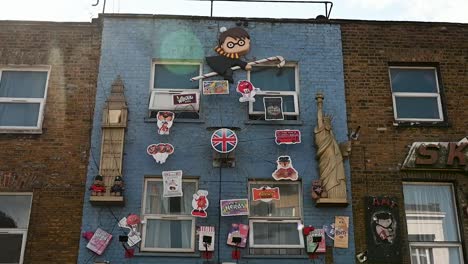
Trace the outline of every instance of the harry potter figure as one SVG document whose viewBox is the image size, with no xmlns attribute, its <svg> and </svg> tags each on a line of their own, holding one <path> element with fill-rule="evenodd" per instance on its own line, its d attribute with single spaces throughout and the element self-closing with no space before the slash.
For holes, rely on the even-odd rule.
<svg viewBox="0 0 468 264">
<path fill-rule="evenodd" d="M 217 73 L 222 76 L 231 83 L 233 83 L 233 72 L 230 67 L 238 66 L 245 70 L 251 70 L 252 67 L 246 62 L 239 59 L 242 56 L 248 53 L 250 49 L 250 36 L 245 30 L 239 27 L 236 27 L 223 31 L 218 38 L 218 46 L 215 47 L 215 51 L 219 54 L 218 56 L 206 57 L 207 64 Z"/>
</svg>

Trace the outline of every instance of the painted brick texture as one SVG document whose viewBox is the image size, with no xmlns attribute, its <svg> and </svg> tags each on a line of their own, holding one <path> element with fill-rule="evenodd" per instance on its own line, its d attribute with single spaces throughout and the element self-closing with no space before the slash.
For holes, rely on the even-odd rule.
<svg viewBox="0 0 468 264">
<path fill-rule="evenodd" d="M 434 181 L 445 181 L 454 183 L 458 204 L 460 225 L 464 247 L 465 262 L 467 257 L 468 219 L 461 214 L 461 202 L 465 201 L 468 188 L 468 179 L 466 173 L 431 172 L 400 172 L 400 167 L 409 149 L 408 145 L 416 141 L 457 142 L 468 133 L 468 92 L 466 85 L 468 78 L 468 24 L 371 22 L 340 21 L 342 34 L 344 69 L 348 126 L 353 129 L 361 125 L 361 136 L 354 146 L 350 161 L 352 176 L 353 210 L 355 230 L 362 230 L 355 233 L 356 253 L 366 249 L 366 231 L 365 218 L 366 214 L 364 198 L 369 195 L 378 196 L 383 195 L 396 196 L 403 205 L 402 181 L 409 180 Z M 428 63 L 435 63 L 439 65 L 445 98 L 445 104 L 449 125 L 445 126 L 420 127 L 414 126 L 406 127 L 394 126 L 393 110 L 388 68 L 391 62 Z M 402 247 L 403 263 L 410 263 L 403 206 L 400 206 L 400 234 L 403 239 Z"/>
<path fill-rule="evenodd" d="M 24 263 L 76 263 L 80 230 L 85 179 L 88 160 L 91 123 L 93 113 L 100 48 L 100 30 L 97 22 L 89 23 L 10 22 L 2 21 L 0 25 L 0 67 L 20 65 L 51 65 L 42 134 L 36 135 L 14 134 L 0 134 L 0 192 L 33 192 L 33 198 Z"/>
<path fill-rule="evenodd" d="M 166 170 L 183 170 L 185 176 L 200 176 L 199 188 L 209 191 L 208 219 L 196 219 L 196 225 L 214 225 L 217 233 L 214 260 L 221 262 L 231 262 L 231 248 L 226 245 L 228 229 L 234 222 L 248 223 L 247 217 L 220 217 L 219 199 L 247 198 L 247 183 L 250 178 L 272 180 L 271 174 L 276 168 L 275 161 L 279 155 L 289 154 L 302 180 L 303 215 L 305 224 L 320 226 L 332 223 L 335 215 L 350 216 L 350 226 L 349 249 L 335 249 L 327 255 L 327 263 L 353 263 L 354 249 L 352 210 L 351 205 L 345 208 L 316 208 L 310 197 L 311 181 L 318 178 L 318 170 L 313 139 L 313 130 L 317 121 L 315 97 L 316 92 L 323 92 L 325 96 L 325 111 L 333 116 L 334 131 L 338 141 L 345 141 L 347 132 L 340 29 L 338 25 L 271 20 L 257 20 L 249 21 L 248 31 L 252 40 L 252 48 L 246 59 L 250 61 L 281 54 L 288 61 L 299 63 L 300 88 L 299 102 L 301 122 L 293 126 L 279 125 L 254 125 L 247 123 L 247 104 L 241 104 L 232 84 L 230 95 L 201 96 L 201 122 L 184 123 L 175 121 L 169 136 L 159 136 L 156 131 L 156 123 L 145 122 L 148 112 L 149 91 L 152 60 L 193 60 L 203 62 L 205 56 L 213 56 L 219 27 L 234 27 L 236 20 L 229 19 L 193 18 L 146 16 L 115 16 L 104 16 L 103 37 L 92 137 L 90 162 L 88 167 L 87 186 L 99 171 L 93 159 L 99 160 L 101 142 L 101 131 L 100 122 L 105 101 L 115 78 L 120 75 L 125 85 L 125 92 L 129 109 L 129 119 L 125 142 L 123 172 L 125 183 L 125 206 L 108 208 L 92 206 L 88 201 L 90 193 L 86 191 L 83 212 L 83 230 L 93 230 L 100 227 L 116 236 L 120 234 L 113 215 L 120 219 L 130 213 L 141 214 L 143 184 L 145 175 L 159 175 Z M 239 142 L 236 151 L 236 168 L 212 168 L 213 150 L 209 144 L 214 127 L 237 127 Z M 113 241 L 102 256 L 94 259 L 109 261 L 113 263 L 203 263 L 198 251 L 192 256 L 139 255 L 130 260 L 123 259 L 124 251 L 118 241 Z M 168 142 L 175 146 L 175 151 L 163 165 L 156 164 L 151 156 L 146 154 L 146 147 L 151 143 Z M 294 146 L 277 146 L 274 142 L 274 129 L 300 129 L 302 133 L 302 143 Z M 242 258 L 239 263 L 283 263 L 285 258 Z M 86 248 L 86 242 L 83 238 L 80 242 L 79 264 L 95 257 Z M 287 259 L 291 263 L 311 263 L 304 254 L 303 258 Z M 235 83 L 247 77 L 243 70 L 234 73 Z M 206 64 L 202 67 L 205 73 L 211 71 Z M 349 167 L 346 161 L 346 171 L 349 182 Z M 242 256 L 247 254 L 247 250 L 242 250 Z M 348 189 L 348 199 L 352 198 Z M 320 261 L 324 262 L 324 255 Z"/>
</svg>

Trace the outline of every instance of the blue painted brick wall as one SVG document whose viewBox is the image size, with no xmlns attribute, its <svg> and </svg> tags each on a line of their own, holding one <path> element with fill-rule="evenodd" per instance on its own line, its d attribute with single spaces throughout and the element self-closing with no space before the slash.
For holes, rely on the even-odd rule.
<svg viewBox="0 0 468 264">
<path fill-rule="evenodd" d="M 215 225 L 221 241 L 216 244 L 215 259 L 230 262 L 232 249 L 225 244 L 230 224 L 237 222 L 248 223 L 248 217 L 224 217 L 219 220 L 219 192 L 222 199 L 243 198 L 248 196 L 247 184 L 248 178 L 269 179 L 276 167 L 275 162 L 279 155 L 290 155 L 303 183 L 303 212 L 305 225 L 321 226 L 332 223 L 336 215 L 350 216 L 349 249 L 333 249 L 334 263 L 354 263 L 354 235 L 351 204 L 345 208 L 316 208 L 310 197 L 311 181 L 319 178 L 315 152 L 313 129 L 316 123 L 316 112 L 315 93 L 321 91 L 325 96 L 325 113 L 333 115 L 334 131 L 338 141 L 345 141 L 347 132 L 341 42 L 341 34 L 339 25 L 260 20 L 250 22 L 247 29 L 251 35 L 252 49 L 245 59 L 252 60 L 281 55 L 288 61 L 299 62 L 300 90 L 300 118 L 303 125 L 291 126 L 247 124 L 247 104 L 238 103 L 238 95 L 231 84 L 231 95 L 203 96 L 201 102 L 202 123 L 175 123 L 168 136 L 156 135 L 156 124 L 146 122 L 152 59 L 189 59 L 203 61 L 205 56 L 215 55 L 213 49 L 216 44 L 217 34 L 219 26 L 234 27 L 236 21 L 202 18 L 118 17 L 104 17 L 100 66 L 92 138 L 92 146 L 86 186 L 91 186 L 99 162 L 101 134 L 100 122 L 105 101 L 110 92 L 111 84 L 118 74 L 123 78 L 130 113 L 124 148 L 125 207 L 95 207 L 88 202 L 90 193 L 86 191 L 83 213 L 83 231 L 95 230 L 98 226 L 116 236 L 104 254 L 96 259 L 108 260 L 112 263 L 202 263 L 202 258 L 139 256 L 129 259 L 123 259 L 123 247 L 116 241 L 120 232 L 113 215 L 119 219 L 130 213 L 140 214 L 144 175 L 160 175 L 163 170 L 183 170 L 184 175 L 200 176 L 199 187 L 209 191 L 208 219 L 197 219 L 196 225 Z M 210 144 L 211 132 L 206 127 L 226 127 L 241 127 L 237 134 L 240 140 L 236 152 L 236 168 L 212 168 L 212 150 Z M 175 151 L 164 164 L 159 165 L 145 152 L 149 143 L 168 142 L 174 145 Z M 294 146 L 278 146 L 273 142 L 274 129 L 300 129 L 302 133 L 302 143 Z M 86 247 L 86 240 L 80 239 L 79 263 L 90 263 L 94 256 Z M 283 259 L 244 258 L 238 263 L 283 263 Z M 348 200 L 351 202 L 349 164 L 345 161 L 348 184 Z M 247 78 L 243 70 L 234 73 L 235 81 Z M 288 259 L 289 263 L 310 263 L 308 259 Z M 209 67 L 205 63 L 204 72 L 210 72 Z M 333 241 L 327 240 L 327 244 L 332 245 Z"/>
</svg>

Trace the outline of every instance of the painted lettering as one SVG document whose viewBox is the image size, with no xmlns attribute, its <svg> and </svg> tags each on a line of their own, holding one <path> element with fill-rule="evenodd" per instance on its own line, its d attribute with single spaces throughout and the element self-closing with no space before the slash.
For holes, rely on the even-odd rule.
<svg viewBox="0 0 468 264">
<path fill-rule="evenodd" d="M 450 143 L 449 144 L 449 151 L 447 161 L 447 165 L 451 165 L 450 166 L 454 165 L 454 160 L 456 159 L 458 160 L 458 164 L 459 166 L 463 166 L 466 165 L 465 155 L 464 152 L 462 152 L 468 145 L 468 143 L 462 143 L 458 146 L 457 147 L 457 143 L 452 142 Z"/>
<path fill-rule="evenodd" d="M 418 154 L 415 161 L 415 164 L 420 165 L 431 165 L 437 163 L 439 156 L 438 154 L 439 146 L 438 144 L 428 144 L 430 145 L 421 144 L 417 150 L 417 154 Z"/>
</svg>

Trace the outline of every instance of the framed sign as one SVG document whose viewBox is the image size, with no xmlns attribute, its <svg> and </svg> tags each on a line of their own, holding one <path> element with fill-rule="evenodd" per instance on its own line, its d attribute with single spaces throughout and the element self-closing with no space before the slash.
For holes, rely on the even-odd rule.
<svg viewBox="0 0 468 264">
<path fill-rule="evenodd" d="M 186 94 L 174 94 L 173 97 L 173 105 L 181 105 L 196 104 L 197 102 L 197 98 L 195 93 L 188 93 Z"/>
<path fill-rule="evenodd" d="M 294 144 L 301 143 L 301 132 L 298 130 L 293 130 L 288 129 L 284 130 L 276 130 L 275 133 L 275 140 L 276 144 L 280 145 L 283 144 Z"/>
<path fill-rule="evenodd" d="M 260 188 L 253 188 L 252 191 L 253 197 L 253 201 L 255 201 L 259 200 L 265 202 L 269 202 L 273 200 L 280 200 L 280 192 L 279 187 L 272 188 L 267 186 L 264 186 Z"/>
<path fill-rule="evenodd" d="M 112 235 L 103 230 L 99 228 L 94 232 L 94 234 L 88 243 L 86 247 L 92 251 L 99 255 L 103 255 L 102 254 L 109 244 L 112 237 Z"/>
<path fill-rule="evenodd" d="M 183 196 L 182 187 L 182 170 L 177 170 L 179 171 L 163 171 L 162 173 L 164 190 L 163 191 L 163 197 L 181 197 Z"/>
<path fill-rule="evenodd" d="M 227 244 L 229 245 L 243 248 L 246 247 L 247 240 L 248 236 L 249 227 L 248 225 L 240 224 L 232 224 L 231 228 L 228 235 Z"/>
<path fill-rule="evenodd" d="M 244 215 L 248 215 L 249 213 L 248 203 L 248 199 L 231 199 L 229 200 L 220 200 L 221 216 L 231 216 Z"/>
<path fill-rule="evenodd" d="M 339 248 L 348 248 L 349 228 L 349 217 L 347 216 L 335 216 L 335 232 L 334 247 Z"/>
<path fill-rule="evenodd" d="M 284 120 L 283 109 L 283 98 L 281 97 L 263 97 L 264 106 L 265 114 L 265 120 Z"/>
<path fill-rule="evenodd" d="M 225 94 L 229 94 L 229 84 L 227 80 L 217 80 L 213 81 L 203 81 L 203 94 L 206 95 Z"/>
</svg>

